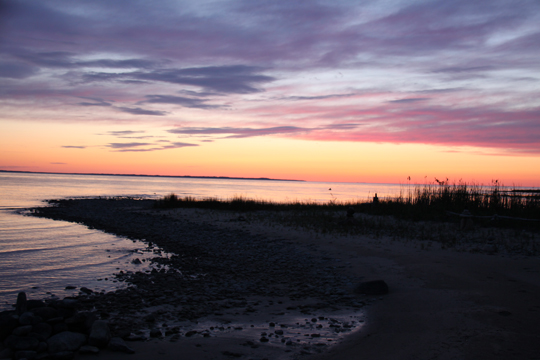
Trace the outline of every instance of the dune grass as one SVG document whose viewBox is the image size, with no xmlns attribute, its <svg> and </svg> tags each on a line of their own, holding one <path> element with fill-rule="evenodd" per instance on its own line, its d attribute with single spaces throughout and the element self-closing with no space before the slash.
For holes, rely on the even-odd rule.
<svg viewBox="0 0 540 360">
<path fill-rule="evenodd" d="M 537 238 L 540 230 L 540 190 L 508 189 L 495 182 L 489 187 L 461 183 L 449 185 L 446 181 L 433 184 L 416 186 L 394 197 L 377 199 L 379 201 L 339 201 L 335 199 L 324 203 L 306 201 L 274 202 L 237 196 L 230 199 L 183 197 L 171 194 L 154 202 L 157 209 L 188 208 L 196 208 L 230 212 L 241 215 L 242 219 L 248 222 L 261 222 L 271 226 L 287 226 L 294 229 L 311 231 L 316 234 L 353 236 L 362 235 L 378 238 L 385 236 L 395 240 L 404 241 L 419 240 L 423 249 L 437 243 L 444 248 L 460 248 L 470 251 L 493 253 L 503 251 L 515 254 L 540 255 L 540 243 Z M 465 209 L 474 215 L 474 229 L 469 231 L 460 227 L 461 215 Z"/>
<path fill-rule="evenodd" d="M 239 211 L 257 211 L 261 210 L 278 211 L 292 210 L 333 212 L 346 214 L 352 210 L 357 213 L 393 216 L 400 219 L 417 221 L 434 220 L 447 220 L 456 214 L 461 214 L 465 209 L 475 216 L 492 217 L 512 217 L 521 219 L 540 220 L 540 190 L 507 189 L 496 181 L 489 187 L 467 183 L 450 184 L 446 181 L 437 181 L 439 183 L 415 186 L 407 191 L 403 190 L 398 196 L 379 199 L 375 201 L 341 201 L 334 199 L 324 203 L 305 201 L 274 202 L 263 200 L 250 199 L 242 196 L 235 196 L 230 199 L 183 197 L 172 194 L 156 201 L 155 207 L 164 209 L 169 208 L 197 208 Z"/>
</svg>

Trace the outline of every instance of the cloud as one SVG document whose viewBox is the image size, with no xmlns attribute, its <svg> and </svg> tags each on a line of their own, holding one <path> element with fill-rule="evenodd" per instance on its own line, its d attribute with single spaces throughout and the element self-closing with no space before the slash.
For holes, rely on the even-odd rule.
<svg viewBox="0 0 540 360">
<path fill-rule="evenodd" d="M 229 135 L 225 138 L 245 138 L 250 137 L 282 134 L 290 134 L 302 132 L 308 132 L 312 129 L 303 128 L 292 126 L 277 126 L 279 127 L 261 128 L 234 128 L 230 127 L 216 128 L 207 127 L 209 128 L 184 127 L 168 130 L 169 133 L 184 135 Z"/>
<path fill-rule="evenodd" d="M 227 65 L 225 66 L 215 66 L 177 69 L 161 69 L 150 71 L 140 71 L 121 73 L 108 73 L 90 72 L 83 74 L 83 81 L 87 82 L 96 81 L 108 81 L 117 80 L 128 81 L 137 80 L 149 82 L 160 82 L 201 87 L 208 92 L 215 92 L 235 94 L 245 94 L 254 93 L 262 91 L 258 86 L 275 80 L 274 77 L 259 74 L 263 69 L 259 67 L 242 65 Z"/>
<path fill-rule="evenodd" d="M 347 94 L 335 94 L 316 96 L 289 96 L 281 98 L 281 99 L 286 100 L 300 100 L 298 101 L 307 100 L 319 100 L 336 98 L 349 97 L 356 95 L 355 93 L 349 93 Z"/>
<path fill-rule="evenodd" d="M 161 111 L 148 110 L 140 108 L 134 108 L 120 107 L 114 107 L 120 111 L 128 113 L 135 115 L 143 115 L 160 116 L 164 116 L 168 113 L 167 112 Z"/>
<path fill-rule="evenodd" d="M 110 131 L 106 133 L 112 135 L 117 136 L 123 136 L 132 135 L 136 134 L 145 133 L 145 131 L 123 130 L 121 131 Z"/>
<path fill-rule="evenodd" d="M 55 165 L 67 165 L 67 163 L 61 162 L 50 162 L 50 164 Z"/>
<path fill-rule="evenodd" d="M 75 149 L 86 149 L 86 146 L 71 146 L 67 145 L 69 146 L 62 146 L 62 148 Z"/>
<path fill-rule="evenodd" d="M 21 79 L 27 78 L 37 73 L 38 69 L 35 67 L 30 66 L 26 64 L 17 63 L 13 62 L 0 62 L 0 78 L 4 78 Z"/>
<path fill-rule="evenodd" d="M 275 135 L 284 135 L 288 136 L 298 134 L 306 134 L 314 131 L 325 130 L 348 130 L 357 128 L 359 124 L 352 124 L 332 124 L 318 127 L 310 128 L 291 126 L 281 126 L 262 128 L 242 128 L 224 127 L 220 128 L 206 127 L 182 127 L 168 130 L 169 133 L 181 135 L 227 135 L 225 139 L 242 138 Z"/>
<path fill-rule="evenodd" d="M 30 63 L 44 67 L 51 68 L 61 68 L 65 69 L 82 68 L 100 68 L 123 69 L 148 69 L 156 66 L 157 64 L 152 61 L 141 59 L 126 59 L 122 60 L 106 59 L 89 60 L 85 61 L 76 59 L 77 54 L 75 53 L 62 51 L 42 52 L 32 52 L 19 50 L 19 51 L 14 52 L 14 56 L 21 60 L 24 60 Z"/>
<path fill-rule="evenodd" d="M 410 103 L 422 101 L 429 100 L 429 98 L 407 98 L 405 99 L 391 100 L 387 102 L 391 103 Z"/>
<path fill-rule="evenodd" d="M 190 147 L 199 146 L 198 144 L 194 144 L 181 142 L 168 142 L 162 145 L 158 145 L 153 143 L 148 143 L 132 142 L 130 143 L 110 143 L 105 146 L 113 149 L 118 152 L 146 152 L 164 150 L 174 149 L 186 147 Z"/>
<path fill-rule="evenodd" d="M 87 97 L 81 97 L 81 98 L 90 100 L 95 101 L 91 103 L 87 102 L 82 102 L 78 103 L 78 105 L 83 106 L 99 106 L 108 107 L 113 105 L 111 103 L 99 98 Z"/>
<path fill-rule="evenodd" d="M 146 95 L 147 100 L 140 102 L 143 103 L 154 103 L 171 104 L 180 105 L 184 107 L 190 108 L 211 109 L 223 107 L 219 105 L 210 105 L 205 103 L 205 100 L 188 98 L 186 97 L 173 96 L 161 95 Z"/>
</svg>

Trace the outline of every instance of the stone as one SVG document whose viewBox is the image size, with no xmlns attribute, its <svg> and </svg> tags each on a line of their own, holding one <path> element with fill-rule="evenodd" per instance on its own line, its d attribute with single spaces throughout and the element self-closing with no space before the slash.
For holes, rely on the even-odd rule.
<svg viewBox="0 0 540 360">
<path fill-rule="evenodd" d="M 16 350 L 33 350 L 37 348 L 39 344 L 39 340 L 37 338 L 29 336 L 20 336 L 14 341 L 13 348 Z"/>
<path fill-rule="evenodd" d="M 59 322 L 52 325 L 54 334 L 63 333 L 61 332 L 69 331 L 69 329 L 68 325 L 63 322 Z"/>
<path fill-rule="evenodd" d="M 108 347 L 109 350 L 117 352 L 122 352 L 130 354 L 132 354 L 136 352 L 124 342 L 124 340 L 119 337 L 112 337 L 110 341 Z"/>
<path fill-rule="evenodd" d="M 70 360 L 74 358 L 75 354 L 75 352 L 71 351 L 59 351 L 61 352 L 52 353 L 51 355 L 52 359 L 57 360 Z"/>
<path fill-rule="evenodd" d="M 82 287 L 81 286 L 80 291 L 84 293 L 89 294 L 93 293 L 93 290 L 90 289 L 86 287 Z"/>
<path fill-rule="evenodd" d="M 46 342 L 41 341 L 36 349 L 37 354 L 38 353 L 42 353 L 45 352 L 48 348 L 48 346 Z"/>
<path fill-rule="evenodd" d="M 36 357 L 37 356 L 37 352 L 35 351 L 30 351 L 26 350 L 28 351 L 19 351 L 15 352 L 15 358 L 16 360 L 23 359 L 32 359 Z"/>
<path fill-rule="evenodd" d="M 52 327 L 50 324 L 46 323 L 38 323 L 32 327 L 31 335 L 35 337 L 41 341 L 44 341 L 49 338 L 52 334 Z"/>
<path fill-rule="evenodd" d="M 161 337 L 162 335 L 162 333 L 160 329 L 157 329 L 155 328 L 150 330 L 150 337 L 155 338 Z M 189 335 L 185 334 L 187 335 L 185 336 L 191 336 Z"/>
<path fill-rule="evenodd" d="M 370 281 L 360 283 L 355 289 L 355 293 L 369 295 L 383 295 L 388 294 L 389 290 L 388 286 L 385 281 L 381 280 L 376 280 Z"/>
<path fill-rule="evenodd" d="M 26 293 L 24 292 L 19 292 L 17 299 L 16 306 L 16 310 L 17 314 L 21 315 L 27 311 L 27 300 Z"/>
<path fill-rule="evenodd" d="M 101 348 L 105 348 L 108 344 L 111 338 L 111 333 L 108 325 L 106 321 L 102 320 L 96 320 L 92 325 L 89 338 L 89 344 L 96 347 Z"/>
<path fill-rule="evenodd" d="M 19 316 L 19 323 L 22 325 L 34 325 L 43 321 L 42 317 L 37 316 L 32 312 L 26 311 L 28 312 L 25 312 Z"/>
<path fill-rule="evenodd" d="M 84 334 L 76 333 L 68 331 L 64 331 L 50 337 L 47 341 L 50 353 L 55 353 L 67 351 L 73 352 L 78 350 L 82 346 L 86 343 L 86 337 Z"/>
<path fill-rule="evenodd" d="M 31 309 L 31 312 L 40 317 L 44 320 L 46 321 L 55 318 L 59 316 L 59 314 L 57 310 L 51 307 L 39 307 Z"/>
<path fill-rule="evenodd" d="M 27 300 L 27 309 L 28 311 L 32 311 L 34 309 L 39 308 L 46 307 L 46 305 L 44 301 L 40 300 Z"/>
<path fill-rule="evenodd" d="M 15 311 L 4 311 L 0 313 L 0 341 L 4 340 L 7 337 L 11 334 L 13 330 L 19 326 L 18 318 L 15 314 Z"/>
<path fill-rule="evenodd" d="M 98 354 L 100 350 L 97 347 L 89 345 L 84 345 L 79 349 L 79 353 L 82 354 Z"/>
<path fill-rule="evenodd" d="M 33 326 L 31 325 L 23 325 L 25 326 L 20 326 L 14 329 L 12 333 L 13 335 L 20 336 L 24 336 L 29 334 L 32 330 Z"/>
<path fill-rule="evenodd" d="M 6 348 L 0 351 L 0 359 L 10 359 L 12 358 L 14 354 L 12 349 L 8 348 Z"/>
</svg>

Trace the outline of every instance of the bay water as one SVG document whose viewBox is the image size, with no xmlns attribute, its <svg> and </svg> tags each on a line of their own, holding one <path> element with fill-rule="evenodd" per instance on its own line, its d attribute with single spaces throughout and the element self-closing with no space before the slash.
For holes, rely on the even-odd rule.
<svg viewBox="0 0 540 360">
<path fill-rule="evenodd" d="M 393 184 L 341 183 L 207 178 L 56 174 L 0 172 L 0 310 L 11 309 L 19 291 L 25 291 L 30 299 L 53 297 L 61 298 L 78 293 L 78 289 L 84 286 L 96 291 L 110 291 L 125 285 L 113 279 L 113 274 L 121 270 L 147 270 L 149 261 L 139 265 L 131 263 L 134 258 L 144 259 L 168 254 L 149 250 L 145 243 L 109 234 L 78 224 L 28 216 L 28 208 L 47 205 L 45 200 L 71 198 L 121 196 L 148 198 L 158 198 L 171 193 L 199 198 L 212 197 L 226 199 L 238 196 L 261 200 L 269 200 L 278 202 L 299 201 L 326 202 L 330 201 L 369 200 L 377 193 L 380 198 L 398 195 L 403 185 Z"/>
</svg>

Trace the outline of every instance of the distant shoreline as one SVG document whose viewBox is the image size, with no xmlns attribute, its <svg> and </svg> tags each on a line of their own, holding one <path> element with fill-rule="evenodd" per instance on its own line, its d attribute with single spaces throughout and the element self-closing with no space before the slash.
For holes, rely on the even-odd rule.
<svg viewBox="0 0 540 360">
<path fill-rule="evenodd" d="M 283 179 L 264 178 L 264 177 L 259 178 L 239 177 L 215 176 L 210 176 L 172 175 L 157 175 L 135 174 L 119 174 L 97 173 L 72 173 L 50 172 L 16 171 L 18 170 L 0 170 L 0 172 L 15 173 L 45 174 L 72 175 L 78 175 L 101 176 L 120 176 L 149 177 L 172 178 L 181 178 L 204 179 L 214 179 L 237 180 L 247 180 L 270 181 L 280 181 L 301 182 L 305 182 L 305 180 Z"/>
</svg>

